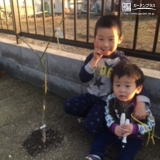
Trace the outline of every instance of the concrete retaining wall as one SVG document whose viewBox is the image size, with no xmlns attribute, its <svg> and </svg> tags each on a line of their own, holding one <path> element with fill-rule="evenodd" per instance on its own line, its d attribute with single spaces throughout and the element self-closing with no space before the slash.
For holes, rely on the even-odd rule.
<svg viewBox="0 0 160 160">
<path fill-rule="evenodd" d="M 80 82 L 78 78 L 78 74 L 79 70 L 83 64 L 84 59 L 85 61 L 85 56 L 52 49 L 47 49 L 47 53 L 44 57 L 46 64 L 48 76 L 48 90 L 55 94 L 56 94 L 62 97 L 67 98 L 74 96 L 77 94 L 84 93 L 86 90 L 86 86 Z M 24 44 L 17 45 L 16 42 L 7 40 L 0 40 L 0 67 L 6 70 L 9 74 L 22 80 L 30 83 L 36 86 L 41 87 L 43 86 L 43 72 L 38 59 L 36 55 Z M 157 122 L 160 122 L 160 95 L 159 97 L 160 89 L 160 72 L 158 71 L 142 68 L 146 77 L 145 86 L 151 98 L 152 106 L 152 112 L 156 118 Z M 38 55 L 42 55 L 44 47 L 32 46 Z M 159 133 L 160 136 L 160 130 Z"/>
</svg>

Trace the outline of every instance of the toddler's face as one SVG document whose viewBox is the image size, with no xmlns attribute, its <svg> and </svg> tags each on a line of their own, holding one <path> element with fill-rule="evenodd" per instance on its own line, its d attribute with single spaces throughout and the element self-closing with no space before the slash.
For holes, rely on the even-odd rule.
<svg viewBox="0 0 160 160">
<path fill-rule="evenodd" d="M 134 94 L 138 94 L 141 91 L 142 87 L 142 86 L 137 87 L 134 79 L 125 75 L 120 78 L 116 75 L 115 75 L 113 79 L 113 91 L 116 98 L 123 102 L 128 102 L 136 95 Z"/>
<path fill-rule="evenodd" d="M 115 51 L 117 48 L 118 44 L 120 44 L 122 40 L 122 37 L 119 37 L 119 35 L 118 31 L 116 27 L 111 27 L 113 28 L 99 28 L 97 29 L 97 33 L 95 39 L 95 41 L 99 49 L 100 49 L 105 53 L 102 53 L 106 56 L 108 56 L 114 52 L 115 52 Z"/>
</svg>

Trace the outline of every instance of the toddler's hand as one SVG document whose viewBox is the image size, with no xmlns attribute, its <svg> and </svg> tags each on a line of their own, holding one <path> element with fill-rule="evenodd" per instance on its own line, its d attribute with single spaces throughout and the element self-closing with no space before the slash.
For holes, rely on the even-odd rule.
<svg viewBox="0 0 160 160">
<path fill-rule="evenodd" d="M 122 129 L 120 125 L 117 125 L 115 128 L 114 133 L 119 137 L 123 137 L 123 133 L 124 134 Z"/>
<path fill-rule="evenodd" d="M 127 136 L 131 134 L 132 134 L 133 129 L 133 125 L 131 124 L 124 124 L 120 127 L 122 128 L 123 136 Z"/>
</svg>

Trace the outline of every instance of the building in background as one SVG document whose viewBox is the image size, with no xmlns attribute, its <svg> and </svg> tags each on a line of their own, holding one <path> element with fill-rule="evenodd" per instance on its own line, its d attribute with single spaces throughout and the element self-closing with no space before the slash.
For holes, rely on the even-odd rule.
<svg viewBox="0 0 160 160">
<path fill-rule="evenodd" d="M 102 0 L 90 0 L 90 11 L 92 11 L 101 12 L 102 8 Z M 64 12 L 67 13 L 74 14 L 74 0 L 64 0 Z M 76 0 L 76 4 L 77 12 L 80 10 L 86 12 L 87 12 L 87 0 Z M 53 9 L 55 14 L 58 13 L 56 14 L 62 13 L 62 0 L 54 0 L 54 7 Z M 111 11 L 112 5 L 112 4 L 119 5 L 119 0 L 104 0 L 105 10 L 107 11 Z M 32 0 L 26 0 L 26 3 L 27 13 L 29 16 L 34 15 L 33 8 Z M 41 0 L 34 0 L 34 2 L 36 14 L 42 13 L 42 7 Z M 25 16 L 25 7 L 24 0 L 18 0 L 18 4 L 21 16 Z M 50 14 L 51 14 L 51 0 L 44 0 L 44 10 Z M 6 9 L 8 12 L 11 11 L 10 6 L 10 0 L 0 0 L 0 5 L 3 9 L 4 7 L 4 3 L 2 2 L 6 1 L 5 2 Z M 122 2 L 131 2 L 131 0 L 122 0 Z"/>
<path fill-rule="evenodd" d="M 53 1 L 54 3 L 54 13 L 62 13 L 62 0 L 55 0 Z M 64 0 L 64 8 L 67 9 L 72 8 L 73 10 L 74 6 L 74 0 Z M 44 0 L 44 9 L 48 11 L 51 15 L 51 0 Z M 34 0 L 35 8 L 36 8 L 36 12 L 38 12 L 42 11 L 42 7 L 41 0 Z M 11 10 L 10 7 L 10 0 L 4 0 L 5 2 L 5 6 L 7 7 L 4 7 L 4 3 L 3 0 L 0 0 L 0 5 L 2 8 L 6 8 L 6 10 Z M 31 11 L 31 9 L 33 10 L 33 6 L 32 2 L 33 4 L 32 0 L 26 0 L 26 2 L 27 12 L 29 9 L 29 13 L 32 14 L 33 14 L 33 11 Z M 25 8 L 24 0 L 18 0 L 18 5 L 20 9 Z M 77 0 L 77 9 L 79 10 L 81 6 L 82 0 Z"/>
</svg>

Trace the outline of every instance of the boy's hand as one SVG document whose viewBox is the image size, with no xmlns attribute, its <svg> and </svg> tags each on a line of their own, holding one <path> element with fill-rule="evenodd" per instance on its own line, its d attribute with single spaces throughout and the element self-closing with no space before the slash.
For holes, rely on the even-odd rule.
<svg viewBox="0 0 160 160">
<path fill-rule="evenodd" d="M 124 134 L 122 129 L 120 125 L 117 125 L 115 128 L 114 133 L 119 137 L 123 137 L 123 133 Z"/>
<path fill-rule="evenodd" d="M 102 58 L 103 54 L 103 52 L 98 46 L 97 42 L 95 40 L 93 41 L 94 45 L 94 48 L 93 57 L 90 62 L 91 67 L 94 68 L 97 66 L 98 61 Z"/>
<path fill-rule="evenodd" d="M 138 102 L 134 110 L 133 115 L 134 117 L 140 120 L 144 120 L 146 117 L 147 115 L 148 117 L 148 113 L 146 113 L 145 107 L 145 103 L 143 102 Z"/>
<path fill-rule="evenodd" d="M 95 60 L 100 60 L 103 55 L 103 50 L 100 49 L 96 41 L 96 40 L 93 41 L 94 45 L 94 49 L 93 56 Z"/>
</svg>

